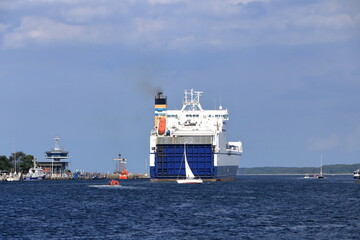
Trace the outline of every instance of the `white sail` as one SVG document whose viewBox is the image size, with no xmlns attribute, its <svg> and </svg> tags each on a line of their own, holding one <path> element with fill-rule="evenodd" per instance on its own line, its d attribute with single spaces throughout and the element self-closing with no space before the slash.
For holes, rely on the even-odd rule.
<svg viewBox="0 0 360 240">
<path fill-rule="evenodd" d="M 320 175 L 323 175 L 322 167 L 323 163 L 323 157 L 321 154 L 321 160 L 320 171 Z"/>
<path fill-rule="evenodd" d="M 184 145 L 184 153 L 185 169 L 186 179 L 179 179 L 178 178 L 177 183 L 182 184 L 190 184 L 199 183 L 203 183 L 202 179 L 199 177 L 200 178 L 196 179 L 188 163 L 186 153 L 186 148 Z"/>
<path fill-rule="evenodd" d="M 184 151 L 185 165 L 186 179 L 194 179 L 195 177 L 189 165 L 187 160 L 186 151 Z"/>
</svg>

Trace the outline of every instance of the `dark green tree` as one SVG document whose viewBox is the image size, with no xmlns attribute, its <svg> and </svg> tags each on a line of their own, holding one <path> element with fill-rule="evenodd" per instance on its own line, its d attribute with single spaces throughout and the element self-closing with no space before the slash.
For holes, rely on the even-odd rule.
<svg viewBox="0 0 360 240">
<path fill-rule="evenodd" d="M 12 171 L 17 171 L 24 172 L 22 173 L 28 172 L 29 168 L 30 168 L 33 166 L 33 162 L 34 156 L 32 155 L 28 155 L 21 151 L 20 152 L 12 153 L 10 157 L 9 156 L 9 161 L 13 163 L 13 166 Z"/>
<path fill-rule="evenodd" d="M 25 172 L 27 173 L 31 167 L 33 167 L 34 163 L 33 165 L 34 156 L 32 155 L 25 155 L 21 160 L 19 165 L 20 167 L 20 172 L 21 170 L 24 174 Z"/>
<path fill-rule="evenodd" d="M 20 171 L 19 164 L 19 163 L 21 160 L 25 155 L 25 153 L 20 151 L 20 152 L 13 153 L 9 156 L 9 160 L 12 164 L 13 166 L 11 170 L 12 172 L 14 171 L 18 171 L 16 172 Z"/>
<path fill-rule="evenodd" d="M 0 156 L 0 170 L 5 171 L 10 171 L 13 166 L 11 162 L 7 157 L 8 156 Z"/>
</svg>

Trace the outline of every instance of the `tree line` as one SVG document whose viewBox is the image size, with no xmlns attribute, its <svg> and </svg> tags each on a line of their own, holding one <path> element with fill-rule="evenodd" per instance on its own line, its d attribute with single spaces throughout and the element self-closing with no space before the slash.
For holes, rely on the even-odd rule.
<svg viewBox="0 0 360 240">
<path fill-rule="evenodd" d="M 28 172 L 31 167 L 33 167 L 34 163 L 33 164 L 34 157 L 33 155 L 29 155 L 24 153 L 25 152 L 20 151 L 20 152 L 13 153 L 8 157 L 4 155 L 0 155 L 0 172 L 20 172 L 24 173 Z"/>
<path fill-rule="evenodd" d="M 239 168 L 238 170 L 238 174 L 293 174 L 319 174 L 320 169 L 318 168 L 320 167 L 255 167 L 253 168 Z M 358 169 L 360 168 L 360 164 L 336 164 L 332 165 L 323 165 L 323 173 L 326 174 L 350 174 L 354 172 L 354 170 Z"/>
</svg>

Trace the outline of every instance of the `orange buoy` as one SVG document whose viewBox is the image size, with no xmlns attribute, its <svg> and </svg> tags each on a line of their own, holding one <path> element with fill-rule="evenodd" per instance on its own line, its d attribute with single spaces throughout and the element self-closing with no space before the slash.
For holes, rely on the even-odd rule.
<svg viewBox="0 0 360 240">
<path fill-rule="evenodd" d="M 162 135 L 165 133 L 166 127 L 166 119 L 164 118 L 160 118 L 158 130 L 158 132 L 161 136 Z"/>
</svg>

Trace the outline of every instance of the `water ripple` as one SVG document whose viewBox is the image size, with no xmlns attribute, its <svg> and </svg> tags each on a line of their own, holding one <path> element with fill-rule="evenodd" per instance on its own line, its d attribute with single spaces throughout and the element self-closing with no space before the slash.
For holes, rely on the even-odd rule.
<svg viewBox="0 0 360 240">
<path fill-rule="evenodd" d="M 106 181 L 56 181 L 0 183 L 1 204 L 0 209 L 3 216 L 0 221 L 0 239 L 157 239 L 253 239 L 295 239 L 299 238 L 320 239 L 354 239 L 360 226 L 360 218 L 357 213 L 359 208 L 359 186 L 345 177 L 334 177 L 318 181 L 304 181 L 295 177 L 283 176 L 247 176 L 238 178 L 236 182 L 220 182 L 198 185 L 179 185 L 175 183 L 153 183 L 145 180 L 123 181 L 122 186 L 117 188 L 103 187 Z"/>
</svg>

